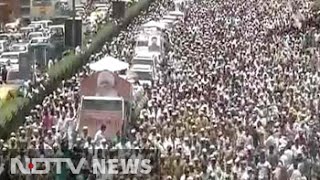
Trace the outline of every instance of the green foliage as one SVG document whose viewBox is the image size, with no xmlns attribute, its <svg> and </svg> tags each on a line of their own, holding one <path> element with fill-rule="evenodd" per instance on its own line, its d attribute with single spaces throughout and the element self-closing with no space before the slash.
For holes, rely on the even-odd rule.
<svg viewBox="0 0 320 180">
<path fill-rule="evenodd" d="M 128 9 L 126 13 L 125 17 L 119 25 L 109 23 L 103 27 L 98 33 L 94 39 L 92 44 L 90 48 L 86 50 L 84 54 L 80 55 L 75 55 L 71 53 L 63 58 L 60 62 L 56 64 L 48 70 L 49 77 L 49 81 L 45 85 L 45 91 L 40 91 L 39 94 L 33 96 L 31 99 L 20 97 L 15 98 L 8 102 L 6 102 L 5 107 L 0 109 L 0 138 L 6 138 L 13 131 L 15 131 L 18 127 L 24 123 L 25 117 L 30 111 L 33 108 L 38 104 L 41 104 L 44 98 L 51 93 L 60 85 L 62 80 L 68 79 L 70 78 L 81 69 L 84 65 L 88 63 L 90 55 L 100 51 L 103 46 L 105 42 L 110 41 L 116 36 L 130 24 L 130 22 L 144 10 L 147 10 L 150 4 L 154 0 L 141 0 L 133 6 Z"/>
</svg>

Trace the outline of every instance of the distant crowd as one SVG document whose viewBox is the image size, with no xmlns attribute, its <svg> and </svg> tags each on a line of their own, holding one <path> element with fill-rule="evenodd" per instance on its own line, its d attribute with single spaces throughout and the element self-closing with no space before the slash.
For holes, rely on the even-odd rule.
<svg viewBox="0 0 320 180">
<path fill-rule="evenodd" d="M 138 120 L 131 126 L 129 138 L 118 137 L 113 142 L 104 138 L 105 128 L 104 124 L 94 137 L 87 136 L 88 127 L 83 127 L 79 133 L 74 131 L 80 99 L 79 92 L 79 81 L 91 73 L 87 66 L 71 79 L 63 82 L 61 86 L 32 111 L 25 124 L 12 134 L 8 141 L 0 141 L 1 153 L 1 162 L 5 165 L 8 157 L 12 156 L 21 158 L 53 155 L 42 151 L 33 155 L 31 149 L 52 149 L 55 157 L 64 157 L 71 153 L 85 157 L 106 158 L 109 154 L 103 154 L 101 149 L 137 149 L 141 153 L 146 149 L 156 149 L 160 151 L 159 164 L 152 173 L 142 178 L 170 180 L 231 180 L 235 179 L 246 180 L 298 180 L 320 178 L 320 156 L 319 111 L 320 106 L 319 33 L 310 1 L 292 0 L 242 0 L 236 1 L 228 0 L 220 1 L 207 0 L 199 2 L 188 2 L 184 9 L 185 16 L 167 30 L 170 40 L 167 59 L 171 62 L 171 66 L 159 69 L 159 76 L 146 91 L 149 98 L 146 107 L 141 111 Z M 106 54 L 126 60 L 133 51 L 134 33 L 142 22 L 157 19 L 166 11 L 173 8 L 172 2 L 163 0 L 154 2 L 148 12 L 138 17 L 129 27 L 110 43 L 106 43 L 101 52 L 91 56 L 93 62 Z M 88 168 L 83 170 L 83 175 L 72 176 L 69 171 L 59 175 L 51 174 L 41 178 L 75 179 L 140 179 L 136 176 L 92 174 L 89 162 Z M 9 177 L 8 166 L 5 166 L 1 179 Z M 31 179 L 35 177 L 20 175 L 9 176 L 19 178 L 25 177 Z"/>
</svg>

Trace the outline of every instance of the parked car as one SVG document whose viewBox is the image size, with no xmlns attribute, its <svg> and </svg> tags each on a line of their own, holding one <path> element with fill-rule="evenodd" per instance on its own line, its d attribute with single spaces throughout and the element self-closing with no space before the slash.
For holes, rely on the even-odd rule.
<svg viewBox="0 0 320 180">
<path fill-rule="evenodd" d="M 18 64 L 19 60 L 20 53 L 18 52 L 5 52 L 1 54 L 0 57 L 0 63 L 3 64 Z"/>
<path fill-rule="evenodd" d="M 28 43 L 15 43 L 11 45 L 9 49 L 10 51 L 17 52 L 28 53 L 30 48 L 30 44 Z"/>
<path fill-rule="evenodd" d="M 10 43 L 9 42 L 8 40 L 0 40 L 0 54 L 9 50 L 9 48 L 8 48 Z"/>
</svg>

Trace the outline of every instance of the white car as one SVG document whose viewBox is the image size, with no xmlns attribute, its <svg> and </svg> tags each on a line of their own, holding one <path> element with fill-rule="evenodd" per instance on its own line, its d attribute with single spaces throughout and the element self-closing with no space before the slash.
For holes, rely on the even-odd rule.
<svg viewBox="0 0 320 180">
<path fill-rule="evenodd" d="M 176 20 L 164 19 L 160 20 L 160 22 L 164 24 L 165 24 L 167 28 L 170 28 L 174 23 L 175 25 Z"/>
<path fill-rule="evenodd" d="M 48 44 L 49 46 L 50 42 L 50 38 L 48 37 L 35 37 L 37 38 L 32 38 L 29 42 L 32 47 L 32 45 L 43 44 Z"/>
<path fill-rule="evenodd" d="M 64 25 L 51 25 L 53 26 L 49 26 L 49 29 L 50 37 L 53 43 L 64 43 L 65 37 L 64 38 L 65 32 Z"/>
<path fill-rule="evenodd" d="M 0 63 L 3 64 L 8 64 L 6 63 L 10 62 L 10 64 L 18 64 L 19 62 L 19 58 L 20 52 L 5 52 L 1 54 L 0 57 Z"/>
<path fill-rule="evenodd" d="M 41 29 L 45 29 L 49 27 L 49 26 L 53 24 L 53 21 L 49 20 L 41 20 L 39 21 L 32 21 L 31 24 L 39 25 Z"/>
<path fill-rule="evenodd" d="M 140 51 L 146 51 L 148 48 L 149 40 L 148 35 L 142 34 L 140 34 L 136 36 L 135 41 L 135 52 Z"/>
<path fill-rule="evenodd" d="M 30 34 L 29 32 L 28 39 L 30 40 L 34 38 L 36 38 L 45 37 L 45 33 L 43 32 L 31 32 Z"/>
<path fill-rule="evenodd" d="M 129 71 L 133 73 L 137 76 L 137 79 L 141 85 L 146 84 L 150 86 L 151 86 L 151 82 L 153 81 L 155 77 L 154 72 L 152 66 L 148 65 L 135 64 L 134 66 L 133 64 Z"/>
<path fill-rule="evenodd" d="M 29 51 L 29 43 L 14 43 L 16 44 L 12 44 L 9 49 L 11 49 L 9 50 L 15 52 L 28 53 Z"/>
<path fill-rule="evenodd" d="M 0 54 L 8 50 L 9 44 L 10 44 L 8 40 L 0 40 Z"/>
<path fill-rule="evenodd" d="M 4 33 L 0 34 L 0 40 L 5 40 L 10 41 L 12 36 L 11 34 L 7 33 Z"/>
<path fill-rule="evenodd" d="M 75 7 L 76 11 L 78 9 L 84 9 L 85 8 L 83 4 L 79 4 L 77 5 L 76 3 Z"/>
<path fill-rule="evenodd" d="M 80 17 L 85 14 L 85 9 L 84 5 L 80 4 L 81 5 L 76 5 L 75 8 L 76 15 Z"/>
<path fill-rule="evenodd" d="M 76 16 L 78 17 L 82 17 L 85 13 L 85 9 L 81 8 L 79 8 L 75 10 L 76 12 Z"/>
<path fill-rule="evenodd" d="M 108 17 L 108 13 L 110 10 L 110 8 L 106 7 L 99 7 L 94 11 L 98 13 L 98 16 L 102 18 L 103 19 L 107 18 Z"/>
<path fill-rule="evenodd" d="M 43 24 L 30 24 L 26 27 L 30 27 L 35 29 L 35 31 L 43 31 L 44 29 L 44 28 Z"/>
<path fill-rule="evenodd" d="M 161 29 L 165 29 L 165 25 L 164 24 L 157 21 L 150 21 L 142 25 L 143 30 L 144 29 L 155 28 L 157 31 L 157 28 L 163 30 Z"/>
<path fill-rule="evenodd" d="M 136 55 L 134 57 L 131 62 L 131 64 L 135 65 L 136 64 L 145 65 L 149 65 L 153 67 L 157 67 L 155 66 L 159 63 L 158 60 L 158 56 L 154 53 L 147 51 L 138 51 Z"/>
<path fill-rule="evenodd" d="M 20 32 L 27 35 L 32 32 L 35 32 L 35 27 L 28 26 L 30 27 L 22 27 L 20 28 Z"/>
<path fill-rule="evenodd" d="M 19 70 L 19 64 L 11 64 L 11 65 L 7 67 L 8 72 L 7 77 L 7 83 L 12 84 L 16 84 L 18 85 L 23 83 L 23 81 L 20 77 Z"/>
</svg>

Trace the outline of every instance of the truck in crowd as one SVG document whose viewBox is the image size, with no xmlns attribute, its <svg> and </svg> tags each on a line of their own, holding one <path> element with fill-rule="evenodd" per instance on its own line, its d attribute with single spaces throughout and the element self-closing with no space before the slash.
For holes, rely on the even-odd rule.
<svg viewBox="0 0 320 180">
<path fill-rule="evenodd" d="M 166 28 L 170 24 L 165 24 L 158 22 L 149 22 L 138 31 L 135 41 L 135 54 L 130 61 L 130 66 L 128 65 L 126 76 L 119 76 L 120 73 L 103 70 L 103 68 L 97 67 L 95 72 L 90 76 L 85 78 L 81 81 L 80 90 L 82 98 L 79 113 L 77 129 L 87 127 L 89 134 L 92 138 L 102 125 L 106 125 L 106 136 L 110 139 L 123 135 L 126 131 L 127 125 L 130 120 L 132 106 L 138 98 L 136 97 L 137 84 L 140 86 L 146 85 L 151 87 L 152 83 L 157 79 L 158 73 L 159 65 L 164 62 L 164 55 L 169 42 L 168 43 L 168 38 L 161 28 Z M 173 22 L 177 20 L 182 15 L 176 12 L 175 15 L 171 15 L 168 21 Z M 109 61 L 110 64 L 100 65 L 106 67 L 111 65 L 112 57 Z"/>
<path fill-rule="evenodd" d="M 81 96 L 82 96 L 77 128 L 77 129 L 82 128 L 85 126 L 88 127 L 89 136 L 94 137 L 95 133 L 98 131 L 103 123 L 106 127 L 107 132 L 106 136 L 111 139 L 115 138 L 117 136 L 122 135 L 125 131 L 127 122 L 130 121 L 131 116 L 132 100 L 132 87 L 130 83 L 116 74 L 108 71 L 103 71 L 99 72 L 94 72 L 91 76 L 87 77 L 81 81 L 80 90 Z"/>
</svg>

